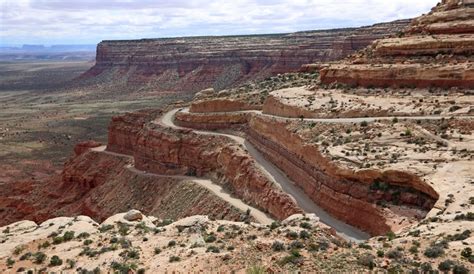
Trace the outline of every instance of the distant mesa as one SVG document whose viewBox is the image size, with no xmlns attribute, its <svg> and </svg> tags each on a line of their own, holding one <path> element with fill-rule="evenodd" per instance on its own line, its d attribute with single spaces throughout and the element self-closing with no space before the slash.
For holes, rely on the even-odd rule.
<svg viewBox="0 0 474 274">
<path fill-rule="evenodd" d="M 195 92 L 212 87 L 217 91 L 243 83 L 249 80 L 261 79 L 281 73 L 298 71 L 303 64 L 314 62 L 326 62 L 338 60 L 367 46 L 375 40 L 401 31 L 409 24 L 410 20 L 401 20 L 366 27 L 266 35 L 203 37 L 104 41 L 97 46 L 96 65 L 82 76 L 81 80 L 85 81 L 115 84 L 122 83 L 129 87 L 141 87 L 145 86 L 156 91 L 168 91 Z"/>
</svg>

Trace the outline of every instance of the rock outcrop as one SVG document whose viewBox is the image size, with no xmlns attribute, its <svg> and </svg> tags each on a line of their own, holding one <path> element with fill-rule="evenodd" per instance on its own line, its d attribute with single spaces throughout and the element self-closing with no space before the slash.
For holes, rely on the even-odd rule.
<svg viewBox="0 0 474 274">
<path fill-rule="evenodd" d="M 249 80 L 261 78 L 276 74 L 299 70 L 301 65 L 313 62 L 326 62 L 340 59 L 368 45 L 373 41 L 388 35 L 396 33 L 408 25 L 409 20 L 403 20 L 359 28 L 303 32 L 287 34 L 243 36 L 177 38 L 159 39 L 148 39 L 124 41 L 103 41 L 97 46 L 96 65 L 80 78 L 85 79 L 102 79 L 106 81 L 126 82 L 129 86 L 147 86 L 159 91 L 167 91 L 194 92 L 211 87 L 218 90 Z"/>
<path fill-rule="evenodd" d="M 234 195 L 279 219 L 283 219 L 293 214 L 302 212 L 301 210 L 290 197 L 270 181 L 257 166 L 255 162 L 244 149 L 225 137 L 196 134 L 189 130 L 181 130 L 164 127 L 158 124 L 149 124 L 138 135 L 133 152 L 134 162 L 137 169 L 157 174 L 174 175 L 183 175 L 203 177 L 212 177 L 216 181 L 221 181 L 225 187 L 231 190 Z M 109 134 L 114 135 L 113 129 Z"/>
<path fill-rule="evenodd" d="M 472 56 L 474 52 L 474 5 L 469 1 L 444 1 L 436 7 L 428 14 L 415 19 L 409 28 L 395 37 L 376 41 L 369 47 L 359 53 L 352 56 L 344 62 L 330 65 L 321 70 L 321 81 L 325 84 L 336 83 L 345 84 L 350 86 L 418 88 L 439 87 L 446 88 L 457 87 L 469 89 L 474 87 L 474 60 Z"/>
<path fill-rule="evenodd" d="M 394 201 L 398 204 L 419 208 L 426 211 L 430 210 L 438 198 L 438 194 L 431 187 L 416 176 L 406 172 L 391 170 L 384 171 L 368 170 L 357 172 L 337 166 L 322 155 L 317 146 L 310 144 L 300 136 L 292 132 L 287 126 L 286 120 L 273 117 L 267 117 L 252 113 L 211 113 L 207 114 L 187 112 L 181 112 L 176 115 L 176 123 L 180 125 L 209 130 L 216 129 L 233 128 L 235 117 L 243 117 L 239 121 L 240 129 L 245 130 L 248 139 L 263 155 L 283 171 L 294 182 L 316 203 L 332 215 L 345 222 L 375 235 L 380 235 L 392 230 L 383 213 L 383 209 L 376 204 Z M 373 188 L 379 183 L 386 184 L 387 189 L 383 190 Z M 227 118 L 229 123 L 224 123 Z"/>
<path fill-rule="evenodd" d="M 142 212 L 164 218 L 176 219 L 198 214 L 205 214 L 213 218 L 241 221 L 243 212 L 235 208 L 205 188 L 189 180 L 177 178 L 150 176 L 140 172 L 130 167 L 133 162 L 133 157 L 106 151 L 88 149 L 83 151 L 84 145 L 80 143 L 76 148 L 80 153 L 74 156 L 66 163 L 62 172 L 59 176 L 53 176 L 46 182 L 37 183 L 29 182 L 18 182 L 8 187 L 10 195 L 6 198 L 0 200 L 1 209 L 0 214 L 0 225 L 5 225 L 18 220 L 26 219 L 41 222 L 49 218 L 60 216 L 66 216 L 87 215 L 98 221 L 102 221 L 109 216 L 118 212 L 125 211 L 132 207 L 140 209 Z"/>
</svg>

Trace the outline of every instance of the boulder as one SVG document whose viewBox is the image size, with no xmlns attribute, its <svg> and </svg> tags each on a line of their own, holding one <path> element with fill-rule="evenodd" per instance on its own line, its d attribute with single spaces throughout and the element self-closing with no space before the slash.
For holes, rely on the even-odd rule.
<svg viewBox="0 0 474 274">
<path fill-rule="evenodd" d="M 130 210 L 125 214 L 123 218 L 127 221 L 133 222 L 137 221 L 141 221 L 143 218 L 143 216 L 141 212 L 137 210 Z"/>
</svg>

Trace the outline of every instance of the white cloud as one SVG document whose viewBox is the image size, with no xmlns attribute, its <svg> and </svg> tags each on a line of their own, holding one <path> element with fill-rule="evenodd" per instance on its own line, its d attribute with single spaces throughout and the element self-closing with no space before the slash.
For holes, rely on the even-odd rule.
<svg viewBox="0 0 474 274">
<path fill-rule="evenodd" d="M 95 43 L 104 39 L 127 39 L 193 35 L 215 35 L 286 32 L 303 30 L 358 26 L 399 19 L 414 17 L 428 11 L 438 0 L 393 0 L 389 1 L 373 0 L 342 0 L 337 2 L 333 0 L 235 0 L 231 1 L 213 0 L 105 0 L 101 1 L 93 0 L 72 1 L 68 0 L 0 0 L 0 43 L 18 44 L 27 43 Z"/>
</svg>

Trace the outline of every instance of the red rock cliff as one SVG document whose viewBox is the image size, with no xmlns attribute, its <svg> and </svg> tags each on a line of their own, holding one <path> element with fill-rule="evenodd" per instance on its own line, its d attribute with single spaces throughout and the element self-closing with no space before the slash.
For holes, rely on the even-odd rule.
<svg viewBox="0 0 474 274">
<path fill-rule="evenodd" d="M 368 45 L 376 39 L 396 33 L 408 25 L 408 19 L 361 28 L 303 32 L 289 34 L 242 36 L 177 38 L 163 39 L 150 39 L 123 41 L 102 41 L 97 48 L 96 65 L 85 74 L 82 78 L 96 77 L 100 79 L 115 74 L 130 85 L 139 85 L 152 82 L 155 89 L 166 91 L 196 91 L 211 87 L 219 90 L 244 81 L 268 76 L 275 74 L 296 71 L 304 64 L 312 62 L 324 62 L 340 59 Z"/>
</svg>

